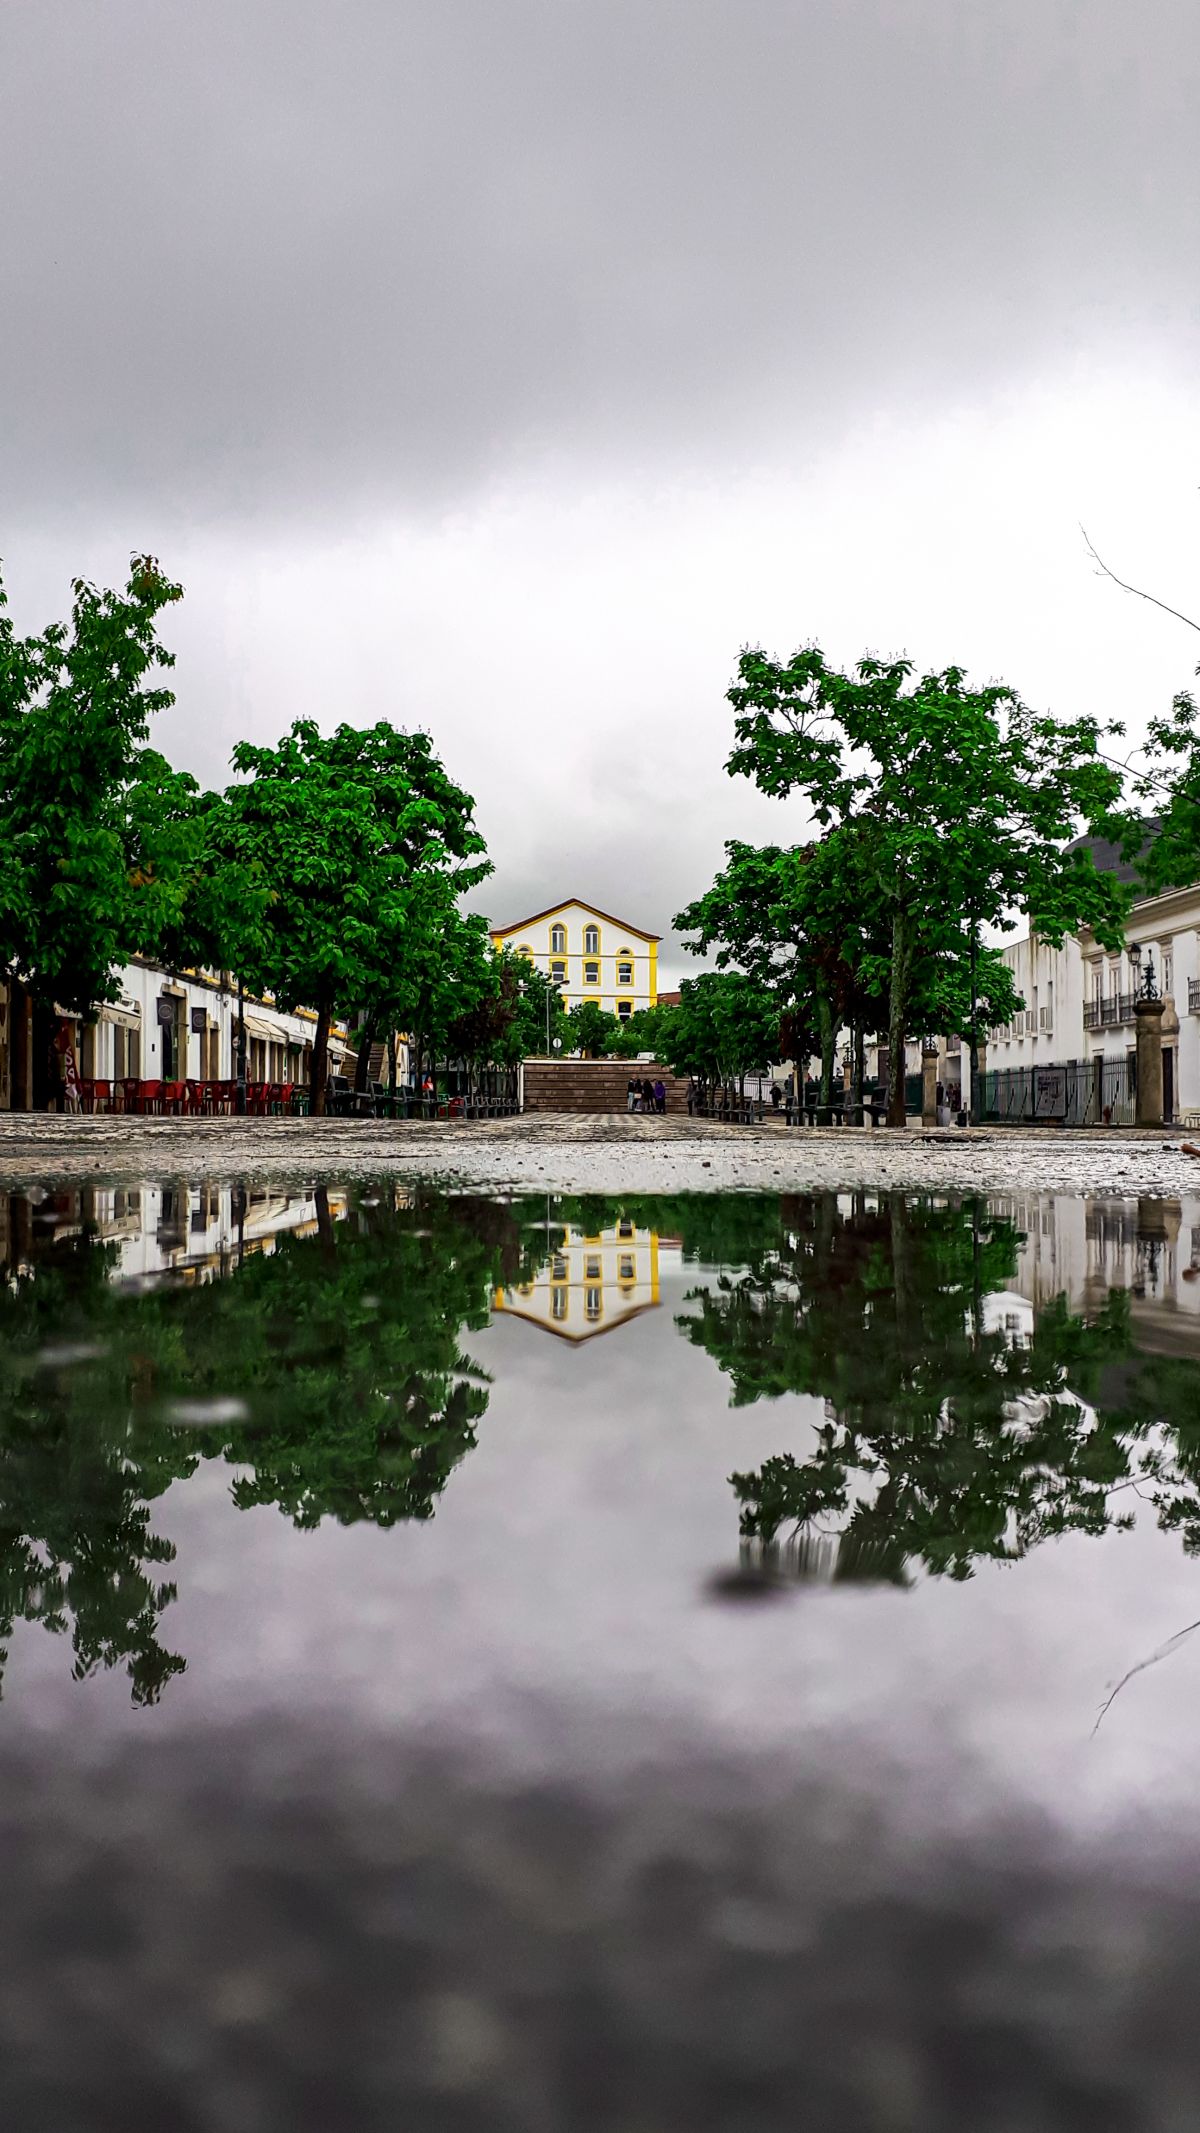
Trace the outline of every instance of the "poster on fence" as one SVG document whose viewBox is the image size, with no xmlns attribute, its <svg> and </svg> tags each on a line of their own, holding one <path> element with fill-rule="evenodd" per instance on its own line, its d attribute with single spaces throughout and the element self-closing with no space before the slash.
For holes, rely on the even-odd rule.
<svg viewBox="0 0 1200 2133">
<path fill-rule="evenodd" d="M 1034 1069 L 1034 1118 L 1065 1118 L 1067 1105 L 1066 1070 L 1060 1066 Z"/>
</svg>

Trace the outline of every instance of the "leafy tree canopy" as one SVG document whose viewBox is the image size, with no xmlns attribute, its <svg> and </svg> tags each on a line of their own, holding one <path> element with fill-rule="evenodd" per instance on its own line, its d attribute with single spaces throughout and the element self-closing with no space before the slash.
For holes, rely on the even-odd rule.
<svg viewBox="0 0 1200 2133">
<path fill-rule="evenodd" d="M 149 801 L 163 762 L 146 747 L 151 718 L 175 699 L 155 678 L 175 660 L 156 635 L 159 615 L 183 594 L 150 557 L 135 557 L 124 595 L 76 580 L 70 624 L 55 622 L 31 637 L 17 637 L 0 586 L 0 797 L 5 823 L 5 862 L 0 883 L 0 959 L 28 984 L 37 1003 L 83 1013 L 118 994 L 117 971 L 132 953 L 150 948 L 178 893 L 170 878 L 179 853 L 170 834 L 162 835 Z"/>
<path fill-rule="evenodd" d="M 425 733 L 405 733 L 384 721 L 365 731 L 344 724 L 325 736 L 312 720 L 300 720 L 274 749 L 239 742 L 232 760 L 245 781 L 228 789 L 238 856 L 258 870 L 270 893 L 264 919 L 264 960 L 271 988 L 285 1010 L 307 1005 L 319 1015 L 312 1061 L 312 1109 L 324 1109 L 328 1029 L 335 1009 L 352 1015 L 370 1001 L 412 1021 L 421 1011 L 422 980 L 431 981 L 431 958 L 446 973 L 442 927 L 458 894 L 475 886 L 490 870 L 470 797 L 448 777 Z"/>
<path fill-rule="evenodd" d="M 850 674 L 831 667 L 818 647 L 810 645 L 782 664 L 756 649 L 743 652 L 729 700 L 734 709 L 736 742 L 727 767 L 778 798 L 799 791 L 821 829 L 855 833 L 836 850 L 867 909 L 880 915 L 888 929 L 889 1118 L 904 1121 L 903 1046 L 912 1028 L 918 960 L 952 913 L 956 922 L 1012 927 L 1014 910 L 1024 913 L 1041 937 L 1055 944 L 1083 923 L 1112 946 L 1120 943 L 1130 893 L 1109 874 L 1099 874 L 1087 849 L 1072 848 L 1081 826 L 1124 838 L 1130 819 L 1120 811 L 1123 776 L 1100 755 L 1101 740 L 1117 730 L 1087 716 L 1063 723 L 1030 711 L 1007 684 L 969 688 L 964 671 L 954 666 L 915 678 L 912 662 L 863 658 Z"/>
</svg>

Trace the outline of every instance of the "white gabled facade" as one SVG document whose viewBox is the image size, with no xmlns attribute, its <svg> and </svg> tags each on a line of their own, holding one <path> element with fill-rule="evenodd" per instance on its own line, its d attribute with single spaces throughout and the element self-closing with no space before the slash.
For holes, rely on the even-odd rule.
<svg viewBox="0 0 1200 2133">
<path fill-rule="evenodd" d="M 491 930 L 493 946 L 527 957 L 557 986 L 568 1009 L 590 1000 L 604 1011 L 624 1019 L 657 1003 L 657 952 L 660 937 L 574 897 L 508 926 Z"/>
</svg>

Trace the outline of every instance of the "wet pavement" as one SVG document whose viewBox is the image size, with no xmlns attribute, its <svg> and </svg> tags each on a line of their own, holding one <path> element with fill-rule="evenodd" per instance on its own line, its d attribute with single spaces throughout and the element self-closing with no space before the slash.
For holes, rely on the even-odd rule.
<svg viewBox="0 0 1200 2133">
<path fill-rule="evenodd" d="M 777 1116 L 744 1128 L 672 1113 L 658 1118 L 619 1113 L 591 1115 L 531 1114 L 493 1122 L 269 1118 L 156 1119 L 103 1115 L 0 1114 L 0 1173 L 14 1182 L 47 1178 L 136 1181 L 150 1171 L 235 1179 L 250 1173 L 298 1182 L 324 1176 L 420 1177 L 489 1190 L 621 1191 L 706 1190 L 812 1191 L 828 1187 L 1006 1191 L 1025 1187 L 1092 1193 L 1186 1194 L 1200 1189 L 1200 1158 L 1185 1152 L 1192 1136 L 1176 1127 L 1161 1130 L 957 1129 L 788 1129 Z"/>
</svg>

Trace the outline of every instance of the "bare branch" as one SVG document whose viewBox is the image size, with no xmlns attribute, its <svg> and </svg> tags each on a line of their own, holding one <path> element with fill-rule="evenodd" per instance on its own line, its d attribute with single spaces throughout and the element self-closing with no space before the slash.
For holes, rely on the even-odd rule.
<svg viewBox="0 0 1200 2133">
<path fill-rule="evenodd" d="M 1200 1619 L 1174 1634 L 1174 1635 L 1147 1657 L 1128 1670 L 1114 1686 L 1101 1708 L 1092 1731 L 1093 1739 L 1104 1718 L 1123 1687 L 1138 1674 L 1154 1665 L 1166 1657 L 1187 1637 L 1200 1627 Z"/>
<path fill-rule="evenodd" d="M 1081 529 L 1087 548 L 1101 571 L 1120 587 L 1148 601 L 1200 633 L 1200 623 L 1187 616 L 1151 594 L 1134 587 L 1121 579 L 1099 556 L 1085 529 L 1081 523 Z"/>
</svg>

